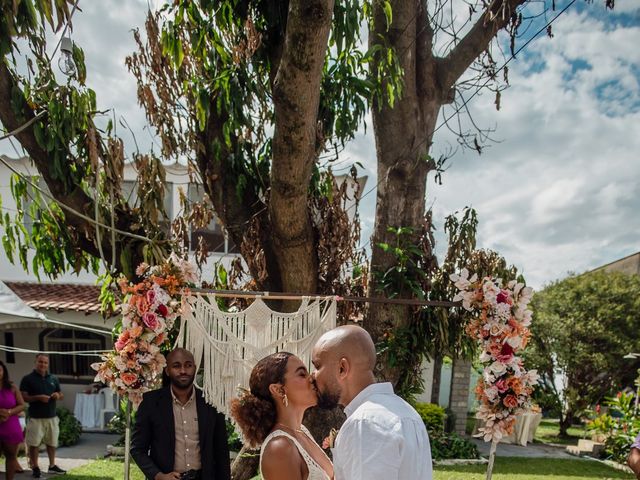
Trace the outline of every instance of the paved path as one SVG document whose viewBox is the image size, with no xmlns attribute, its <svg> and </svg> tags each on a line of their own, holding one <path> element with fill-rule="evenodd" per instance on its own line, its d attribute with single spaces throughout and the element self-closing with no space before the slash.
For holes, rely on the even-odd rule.
<svg viewBox="0 0 640 480">
<path fill-rule="evenodd" d="M 497 448 L 496 455 L 502 457 L 518 457 L 541 458 L 570 458 L 574 459 L 579 458 L 566 453 L 564 447 L 556 447 L 539 443 L 530 443 L 525 447 L 518 445 L 506 444 L 500 443 Z M 483 457 L 488 457 L 490 449 L 490 443 L 488 443 L 476 438 L 469 438 L 478 448 Z"/>
<path fill-rule="evenodd" d="M 93 433 L 83 432 L 79 441 L 76 445 L 69 447 L 62 447 L 58 449 L 56 457 L 56 462 L 59 467 L 65 470 L 69 470 L 87 464 L 98 458 L 102 458 L 107 454 L 106 445 L 115 443 L 118 439 L 120 435 L 97 433 Z M 39 460 L 39 465 L 42 471 L 42 479 L 55 478 L 55 475 L 48 475 L 46 471 L 48 467 L 48 458 L 45 451 L 40 453 Z M 27 460 L 25 456 L 21 456 L 19 459 L 21 466 L 25 469 L 24 473 L 15 475 L 16 480 L 21 480 L 33 477 L 31 470 L 27 469 Z M 1 460 L 0 473 L 5 471 L 4 458 Z"/>
</svg>

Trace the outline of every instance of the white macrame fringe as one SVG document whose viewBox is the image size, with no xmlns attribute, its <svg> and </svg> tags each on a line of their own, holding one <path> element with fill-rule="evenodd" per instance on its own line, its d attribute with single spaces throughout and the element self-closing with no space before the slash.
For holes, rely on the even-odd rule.
<svg viewBox="0 0 640 480">
<path fill-rule="evenodd" d="M 228 416 L 230 400 L 235 397 L 239 386 L 248 388 L 251 370 L 261 358 L 279 351 L 288 351 L 299 357 L 311 371 L 311 355 L 313 347 L 322 334 L 336 326 L 336 300 L 333 296 L 314 299 L 304 297 L 297 311 L 290 313 L 272 311 L 259 296 L 246 310 L 238 312 L 223 312 L 219 308 L 214 294 L 195 294 L 186 300 L 176 345 L 184 347 L 193 353 L 198 369 L 203 368 L 202 385 L 197 385 L 203 392 L 206 401 Z"/>
</svg>

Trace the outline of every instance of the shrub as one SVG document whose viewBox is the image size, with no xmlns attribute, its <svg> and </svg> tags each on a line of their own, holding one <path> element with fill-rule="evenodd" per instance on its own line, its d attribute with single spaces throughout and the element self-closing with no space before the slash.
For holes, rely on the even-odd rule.
<svg viewBox="0 0 640 480">
<path fill-rule="evenodd" d="M 82 428 L 81 424 L 72 413 L 72 412 L 63 407 L 58 407 L 55 412 L 59 418 L 59 430 L 60 430 L 58 442 L 60 446 L 68 446 L 75 445 L 78 441 L 82 432 Z"/>
<path fill-rule="evenodd" d="M 468 440 L 454 433 L 436 433 L 430 435 L 430 440 L 432 456 L 433 460 L 454 459 L 475 459 L 479 458 L 479 452 L 477 446 Z"/>
<path fill-rule="evenodd" d="M 235 429 L 233 424 L 230 420 L 226 420 L 226 424 L 227 440 L 230 451 L 240 451 L 242 447 L 242 443 L 238 434 Z"/>
<path fill-rule="evenodd" d="M 444 428 L 447 415 L 444 408 L 432 403 L 415 403 L 414 407 L 424 422 L 430 435 L 433 434 L 438 434 L 444 432 Z"/>
<path fill-rule="evenodd" d="M 608 398 L 606 402 L 610 412 L 598 415 L 599 411 L 595 411 L 596 415 L 587 425 L 587 429 L 592 433 L 600 433 L 606 435 L 604 454 L 607 457 L 621 463 L 625 463 L 631 445 L 640 429 L 640 419 L 635 414 L 634 394 L 620 392 L 616 397 Z"/>
</svg>

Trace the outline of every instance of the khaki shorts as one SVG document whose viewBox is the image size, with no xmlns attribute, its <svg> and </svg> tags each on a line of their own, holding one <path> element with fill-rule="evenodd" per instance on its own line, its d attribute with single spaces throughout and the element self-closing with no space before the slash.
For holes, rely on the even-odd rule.
<svg viewBox="0 0 640 480">
<path fill-rule="evenodd" d="M 59 427 L 59 419 L 57 416 L 50 418 L 30 418 L 27 423 L 25 434 L 25 441 L 28 446 L 34 447 L 38 447 L 42 444 L 52 447 L 58 447 Z"/>
</svg>

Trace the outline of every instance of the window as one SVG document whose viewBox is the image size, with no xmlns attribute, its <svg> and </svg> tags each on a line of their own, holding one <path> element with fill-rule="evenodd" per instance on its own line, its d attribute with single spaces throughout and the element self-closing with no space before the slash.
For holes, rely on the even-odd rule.
<svg viewBox="0 0 640 480">
<path fill-rule="evenodd" d="M 209 224 L 204 228 L 197 229 L 192 228 L 190 236 L 190 250 L 193 251 L 197 249 L 199 244 L 200 238 L 202 238 L 209 252 L 222 253 L 239 253 L 232 240 L 226 236 L 221 224 L 218 219 L 214 216 Z M 202 184 L 188 184 L 188 199 L 190 203 L 202 202 L 204 198 L 204 188 Z"/>
<path fill-rule="evenodd" d="M 14 347 L 14 341 L 13 332 L 4 332 L 4 345 L 7 347 Z M 5 354 L 6 364 L 15 364 L 15 353 L 11 351 L 6 351 Z"/>
<path fill-rule="evenodd" d="M 41 335 L 41 351 L 60 352 L 87 351 L 88 350 L 104 350 L 106 347 L 106 341 L 105 337 L 91 332 L 68 329 L 47 329 Z M 61 378 L 82 378 L 93 379 L 95 376 L 95 372 L 90 365 L 100 359 L 99 355 L 91 356 L 71 354 L 67 355 L 51 354 L 49 358 L 50 362 L 50 372 L 55 375 Z"/>
</svg>

